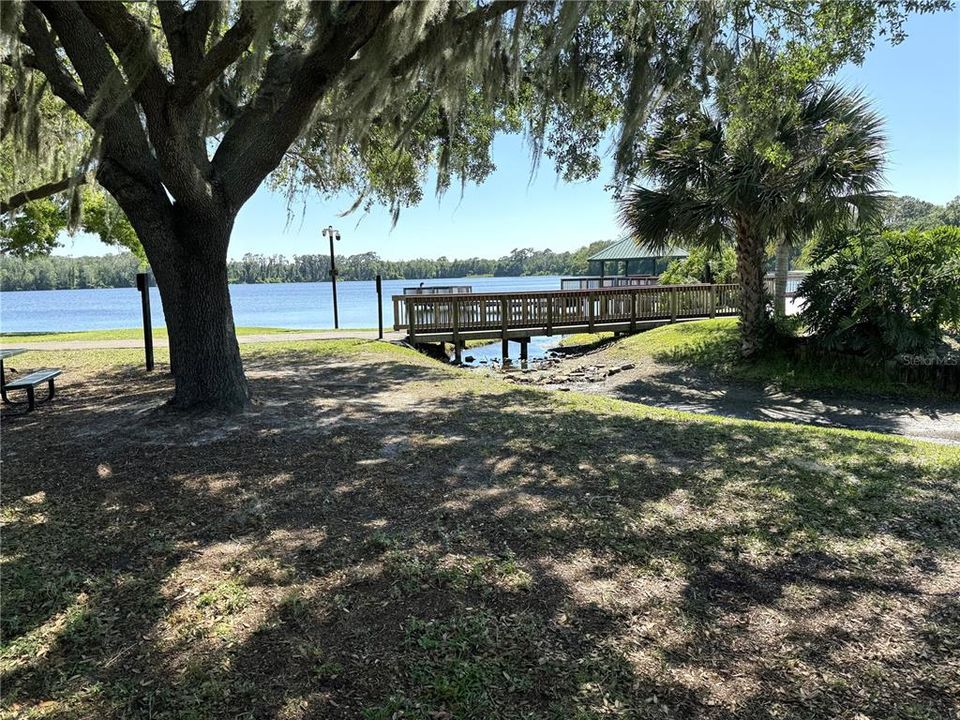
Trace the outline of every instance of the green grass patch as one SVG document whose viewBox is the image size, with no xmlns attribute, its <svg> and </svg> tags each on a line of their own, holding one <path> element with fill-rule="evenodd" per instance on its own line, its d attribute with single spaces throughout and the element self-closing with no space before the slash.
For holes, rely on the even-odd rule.
<svg viewBox="0 0 960 720">
<path fill-rule="evenodd" d="M 126 328 L 122 329 L 114 329 L 71 332 L 35 333 L 0 333 L 0 338 L 5 343 L 28 344 L 34 342 L 97 341 L 124 340 L 142 340 L 143 332 L 141 328 Z M 264 327 L 236 327 L 237 335 L 277 334 L 311 332 L 322 332 L 315 329 L 299 329 Z M 167 339 L 168 335 L 166 327 L 158 327 L 153 330 L 154 339 Z"/>
<path fill-rule="evenodd" d="M 430 364 L 436 362 L 416 352 L 384 341 L 349 338 L 315 341 L 309 340 L 278 341 L 239 344 L 241 355 L 245 358 L 265 358 L 290 354 L 321 357 L 345 356 L 374 352 L 388 356 L 414 356 L 412 361 Z M 7 366 L 17 368 L 23 372 L 30 368 L 53 367 L 85 372 L 126 367 L 139 369 L 144 367 L 144 351 L 138 348 L 98 348 L 74 350 L 32 350 L 7 361 Z M 165 347 L 156 347 L 154 353 L 158 371 L 165 371 L 169 363 L 169 350 Z"/>
<path fill-rule="evenodd" d="M 601 345 L 610 341 L 614 338 L 613 332 L 602 332 L 600 333 L 579 333 L 563 336 L 557 346 L 561 348 L 579 348 L 588 349 L 592 347 Z"/>
<path fill-rule="evenodd" d="M 610 347 L 609 352 L 614 358 L 635 360 L 643 357 L 707 369 L 721 377 L 773 385 L 785 390 L 814 391 L 839 391 L 857 394 L 923 398 L 937 396 L 934 391 L 919 385 L 908 385 L 894 380 L 879 371 L 867 369 L 838 369 L 815 359 L 799 359 L 785 351 L 775 349 L 752 361 L 740 359 L 738 321 L 732 317 L 666 325 L 628 337 Z"/>
</svg>

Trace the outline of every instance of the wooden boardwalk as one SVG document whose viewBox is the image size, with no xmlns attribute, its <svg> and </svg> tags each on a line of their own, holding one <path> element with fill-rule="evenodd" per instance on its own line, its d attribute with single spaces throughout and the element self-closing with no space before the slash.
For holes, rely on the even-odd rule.
<svg viewBox="0 0 960 720">
<path fill-rule="evenodd" d="M 458 361 L 462 342 L 478 339 L 502 339 L 504 359 L 508 357 L 508 341 L 519 341 L 521 359 L 525 359 L 527 343 L 532 336 L 592 332 L 632 332 L 662 324 L 693 319 L 736 315 L 739 309 L 737 284 L 696 284 L 688 285 L 622 287 L 575 290 L 393 296 L 394 330 L 404 332 L 411 343 L 448 342 L 455 344 Z"/>
</svg>

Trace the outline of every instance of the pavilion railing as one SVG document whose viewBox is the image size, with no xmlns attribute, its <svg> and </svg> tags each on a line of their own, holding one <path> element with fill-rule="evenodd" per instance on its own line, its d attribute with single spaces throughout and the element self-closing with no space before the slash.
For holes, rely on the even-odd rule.
<svg viewBox="0 0 960 720">
<path fill-rule="evenodd" d="M 472 293 L 472 286 L 461 285 L 455 286 L 424 286 L 403 288 L 403 295 L 423 295 L 446 294 L 467 294 Z"/>
<path fill-rule="evenodd" d="M 631 276 L 582 276 L 561 278 L 560 288 L 564 290 L 571 289 L 590 289 L 608 287 L 637 286 L 644 286 L 655 285 L 659 283 L 659 276 L 653 275 L 635 275 Z"/>
<path fill-rule="evenodd" d="M 408 334 L 478 331 L 540 330 L 550 334 L 570 326 L 600 326 L 606 324 L 640 323 L 648 321 L 735 315 L 739 310 L 739 287 L 735 284 L 675 285 L 637 286 L 575 290 L 453 294 L 426 296 L 393 296 L 394 330 L 406 330 Z"/>
</svg>

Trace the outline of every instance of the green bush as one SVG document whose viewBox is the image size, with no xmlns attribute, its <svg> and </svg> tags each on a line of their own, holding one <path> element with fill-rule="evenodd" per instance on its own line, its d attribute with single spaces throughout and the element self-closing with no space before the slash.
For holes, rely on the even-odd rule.
<svg viewBox="0 0 960 720">
<path fill-rule="evenodd" d="M 660 283 L 665 285 L 688 284 L 704 282 L 723 283 L 736 282 L 736 255 L 732 248 L 724 248 L 718 253 L 711 253 L 704 248 L 694 247 L 687 258 L 672 261 L 661 275 L 659 279 Z"/>
<path fill-rule="evenodd" d="M 891 357 L 901 353 L 927 353 L 942 340 L 944 329 L 960 327 L 960 228 L 944 226 L 927 230 L 888 231 L 850 235 L 837 242 L 823 244 L 816 253 L 815 268 L 798 289 L 805 302 L 801 317 L 817 343 L 824 348 L 878 357 Z"/>
</svg>

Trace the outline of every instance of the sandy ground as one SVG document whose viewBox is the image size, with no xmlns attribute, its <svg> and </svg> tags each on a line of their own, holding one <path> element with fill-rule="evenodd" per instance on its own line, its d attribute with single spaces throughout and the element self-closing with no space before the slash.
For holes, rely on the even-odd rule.
<svg viewBox="0 0 960 720">
<path fill-rule="evenodd" d="M 960 402 L 947 400 L 915 401 L 824 393 L 789 392 L 761 384 L 726 380 L 703 370 L 642 358 L 635 363 L 624 363 L 622 359 L 611 360 L 602 348 L 585 354 L 555 359 L 527 369 L 513 368 L 504 373 L 507 378 L 522 385 L 530 384 L 560 390 L 572 390 L 605 395 L 653 406 L 753 420 L 766 420 L 863 430 L 900 435 L 947 444 L 960 444 Z M 499 368 L 487 371 L 500 373 Z"/>
</svg>

